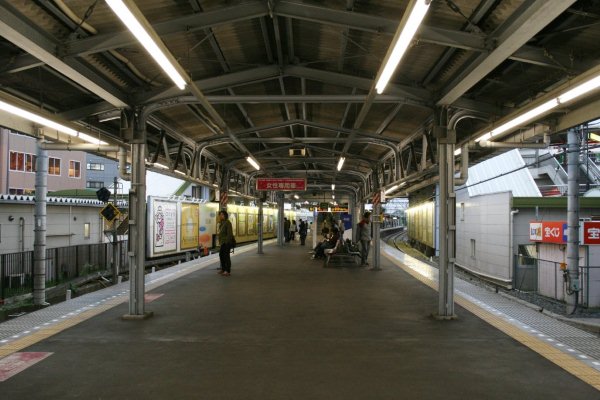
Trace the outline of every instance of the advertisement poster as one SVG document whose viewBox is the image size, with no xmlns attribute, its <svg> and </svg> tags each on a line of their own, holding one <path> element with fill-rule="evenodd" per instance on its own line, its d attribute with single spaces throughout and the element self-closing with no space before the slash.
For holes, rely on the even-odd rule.
<svg viewBox="0 0 600 400">
<path fill-rule="evenodd" d="M 242 212 L 238 212 L 238 220 L 237 235 L 240 236 L 246 236 L 247 234 L 246 213 Z"/>
<path fill-rule="evenodd" d="M 248 213 L 247 215 L 248 219 L 247 221 L 248 231 L 248 235 L 255 235 L 258 233 L 257 230 L 257 215 L 255 214 Z M 264 213 L 263 216 L 264 218 Z"/>
<path fill-rule="evenodd" d="M 198 246 L 199 226 L 198 222 L 199 220 L 199 205 L 190 203 L 181 203 L 181 210 L 180 243 L 180 250 L 196 248 Z"/>
<path fill-rule="evenodd" d="M 529 235 L 531 241 L 538 241 L 548 243 L 557 243 L 561 244 L 567 242 L 567 223 L 563 221 L 544 221 L 542 222 L 530 222 Z"/>
<path fill-rule="evenodd" d="M 161 201 L 155 200 L 153 206 L 153 253 L 156 254 L 169 252 L 177 250 L 177 204 L 173 202 Z"/>
<path fill-rule="evenodd" d="M 205 204 L 201 205 L 200 217 L 200 221 L 198 243 L 204 248 L 211 248 L 213 245 L 213 237 L 216 233 L 218 207 L 218 203 L 212 203 L 210 204 Z"/>
</svg>

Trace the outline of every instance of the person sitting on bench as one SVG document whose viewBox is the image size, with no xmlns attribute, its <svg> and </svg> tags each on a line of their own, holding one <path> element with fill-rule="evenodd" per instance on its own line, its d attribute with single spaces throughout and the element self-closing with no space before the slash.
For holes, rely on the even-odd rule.
<svg viewBox="0 0 600 400">
<path fill-rule="evenodd" d="M 319 244 L 315 249 L 315 255 L 311 258 L 324 258 L 325 256 L 324 250 L 328 249 L 333 248 L 337 245 L 337 243 L 340 238 L 339 234 L 339 230 L 335 225 L 332 229 L 332 233 L 330 237 L 325 241 Z"/>
</svg>

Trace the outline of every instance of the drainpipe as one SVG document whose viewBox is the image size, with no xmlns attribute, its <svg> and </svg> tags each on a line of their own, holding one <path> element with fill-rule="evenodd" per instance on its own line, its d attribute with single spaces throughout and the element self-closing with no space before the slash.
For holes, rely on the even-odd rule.
<svg viewBox="0 0 600 400">
<path fill-rule="evenodd" d="M 512 282 L 516 275 L 514 272 L 514 254 L 513 250 L 514 244 L 514 215 L 518 214 L 519 210 L 510 210 L 509 231 L 509 273 L 513 275 L 509 277 Z"/>
<path fill-rule="evenodd" d="M 34 260 L 33 283 L 33 295 L 34 305 L 41 306 L 48 305 L 45 298 L 46 250 L 46 232 L 47 228 L 46 224 L 47 216 L 46 212 L 47 192 L 48 157 L 46 151 L 43 146 L 43 137 L 38 139 L 35 181 L 35 193 L 34 238 Z"/>
<path fill-rule="evenodd" d="M 127 150 L 123 147 L 119 146 L 118 153 L 119 175 L 119 177 L 123 180 L 130 181 L 131 179 L 131 174 L 127 172 Z"/>
<path fill-rule="evenodd" d="M 19 235 L 20 251 L 22 254 L 25 250 L 25 220 L 22 216 L 19 219 Z"/>
<path fill-rule="evenodd" d="M 548 148 L 550 141 L 548 135 L 544 134 L 542 143 L 533 143 L 511 142 L 498 142 L 482 140 L 478 142 L 479 146 L 485 148 L 522 148 L 541 149 Z"/>
<path fill-rule="evenodd" d="M 579 206 L 579 189 L 578 185 L 579 171 L 579 138 L 577 133 L 573 128 L 568 131 L 567 157 L 568 167 L 568 190 L 567 213 L 568 230 L 567 255 L 567 269 L 565 272 L 565 277 L 567 286 L 566 293 L 567 313 L 572 314 L 576 310 L 577 306 L 579 291 Z"/>
<path fill-rule="evenodd" d="M 468 144 L 464 144 L 461 149 L 461 155 L 460 174 L 458 178 L 455 177 L 454 183 L 455 187 L 460 186 L 466 184 L 468 178 L 469 156 L 469 149 Z"/>
</svg>

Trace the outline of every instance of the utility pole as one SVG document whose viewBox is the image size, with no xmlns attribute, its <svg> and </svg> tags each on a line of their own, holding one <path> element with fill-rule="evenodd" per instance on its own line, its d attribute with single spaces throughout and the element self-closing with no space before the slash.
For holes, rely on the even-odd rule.
<svg viewBox="0 0 600 400">
<path fill-rule="evenodd" d="M 113 220 L 112 235 L 112 278 L 113 284 L 117 284 L 120 267 L 120 256 L 118 239 L 117 230 L 117 225 L 118 219 Z M 114 204 L 118 209 L 117 202 L 117 197 L 118 179 L 115 175 L 113 185 L 113 194 Z"/>
</svg>

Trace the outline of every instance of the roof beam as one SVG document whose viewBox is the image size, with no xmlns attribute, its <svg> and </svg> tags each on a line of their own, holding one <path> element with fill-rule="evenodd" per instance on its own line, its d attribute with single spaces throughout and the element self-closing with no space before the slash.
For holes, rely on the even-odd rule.
<svg viewBox="0 0 600 400">
<path fill-rule="evenodd" d="M 38 31 L 15 10 L 5 2 L 0 5 L 0 34 L 6 39 L 78 84 L 109 103 L 115 107 L 122 108 L 128 107 L 126 96 L 98 75 L 77 61 L 72 59 L 58 57 L 57 52 L 58 44 Z"/>
<path fill-rule="evenodd" d="M 549 0 L 543 1 L 527 0 L 511 17 L 495 31 L 492 37 L 498 44 L 489 54 L 482 54 L 476 58 L 472 64 L 464 69 L 448 87 L 444 94 L 436 104 L 441 105 L 448 105 L 452 104 L 514 53 L 523 45 L 573 4 L 576 0 Z"/>
</svg>

